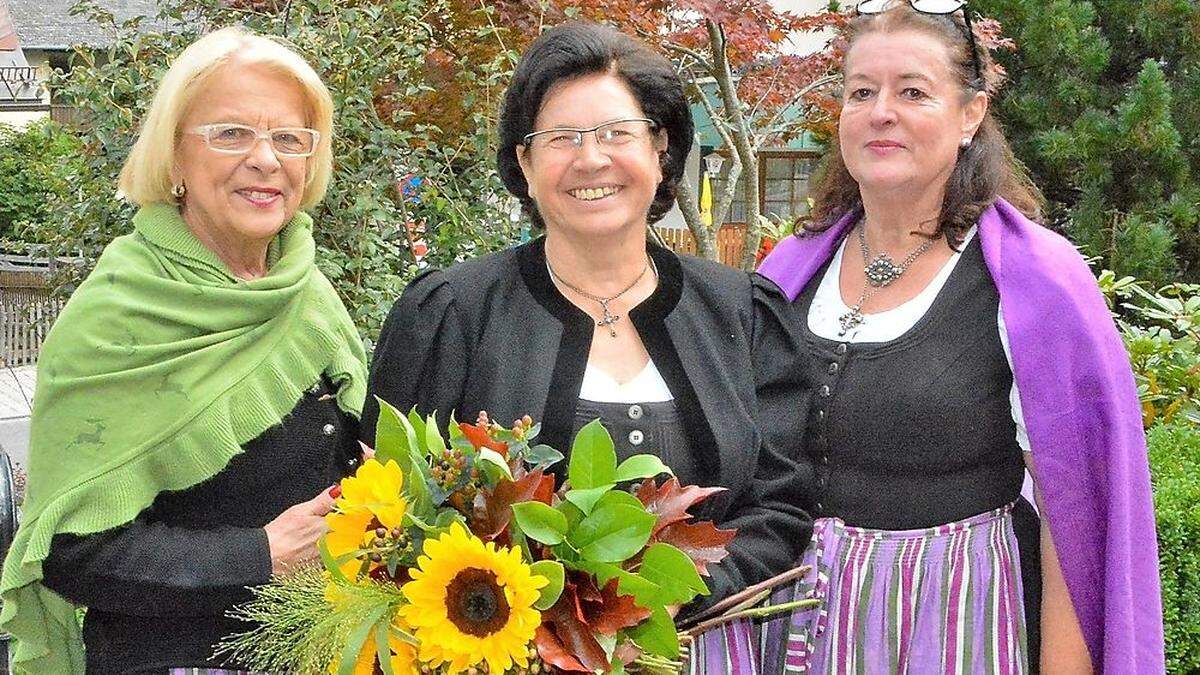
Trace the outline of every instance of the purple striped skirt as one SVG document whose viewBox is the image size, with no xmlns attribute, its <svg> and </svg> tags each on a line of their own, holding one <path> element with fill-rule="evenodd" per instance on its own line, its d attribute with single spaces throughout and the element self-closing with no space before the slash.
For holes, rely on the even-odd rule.
<svg viewBox="0 0 1200 675">
<path fill-rule="evenodd" d="M 692 651 L 691 675 L 724 673 L 776 675 L 780 673 L 949 675 L 966 674 L 1018 675 L 1028 672 L 1024 611 L 1017 542 L 1011 523 L 1011 505 L 953 523 L 925 529 L 893 531 L 848 527 L 839 519 L 821 518 L 815 524 L 812 545 L 806 550 L 801 564 L 811 566 L 814 573 L 771 596 L 772 605 L 811 597 L 821 601 L 821 605 L 763 622 L 738 622 L 704 633 Z"/>
</svg>

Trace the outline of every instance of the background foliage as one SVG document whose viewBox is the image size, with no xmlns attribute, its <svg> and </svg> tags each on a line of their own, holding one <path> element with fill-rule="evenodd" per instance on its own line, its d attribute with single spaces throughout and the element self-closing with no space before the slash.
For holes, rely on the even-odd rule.
<svg viewBox="0 0 1200 675">
<path fill-rule="evenodd" d="M 998 111 L 1016 151 L 1050 201 L 1050 220 L 1090 254 L 1103 257 L 1103 267 L 1160 285 L 1180 278 L 1200 282 L 1200 84 L 1200 7 L 1189 0 L 1107 0 L 1098 3 L 1075 0 L 975 0 L 970 8 L 998 20 L 1020 49 L 997 55 L 1012 78 L 998 100 Z"/>
<path fill-rule="evenodd" d="M 112 238 L 129 230 L 133 208 L 115 195 L 115 180 L 158 82 L 174 56 L 203 31 L 234 23 L 284 39 L 302 53 L 322 76 L 335 99 L 335 172 L 327 198 L 314 211 L 320 268 L 330 277 L 366 338 L 375 336 L 394 299 L 418 268 L 410 243 L 422 235 L 404 224 L 423 225 L 431 263 L 440 264 L 503 247 L 516 239 L 519 227 L 509 216 L 513 209 L 493 170 L 493 118 L 514 57 L 487 33 L 488 17 L 482 12 L 459 14 L 459 25 L 448 29 L 449 3 L 445 0 L 294 0 L 288 3 L 254 0 L 232 2 L 167 0 L 153 24 L 140 18 L 118 26 L 106 11 L 86 0 L 76 8 L 113 32 L 114 42 L 106 51 L 76 50 L 71 71 L 54 83 L 61 102 L 76 107 L 80 117 L 78 162 L 60 162 L 56 171 L 72 189 L 54 192 L 48 207 L 57 217 L 37 234 L 61 252 L 79 251 L 92 260 Z M 444 45 L 478 32 L 480 47 L 455 56 Z M 471 59 L 470 67 L 448 72 L 438 64 L 461 57 Z M 442 86 L 456 91 L 449 107 L 430 94 Z M 411 175 L 419 177 L 401 200 L 397 181 Z"/>
<path fill-rule="evenodd" d="M 69 186 L 63 168 L 77 163 L 81 143 L 74 135 L 63 130 L 56 124 L 46 120 L 20 130 L 0 124 L 0 240 L 20 240 L 35 244 L 54 221 L 52 203 L 56 196 L 68 194 Z"/>
</svg>

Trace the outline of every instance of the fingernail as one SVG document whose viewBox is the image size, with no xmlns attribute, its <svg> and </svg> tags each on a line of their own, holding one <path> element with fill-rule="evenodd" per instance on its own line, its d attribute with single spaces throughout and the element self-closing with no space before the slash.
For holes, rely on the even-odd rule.
<svg viewBox="0 0 1200 675">
<path fill-rule="evenodd" d="M 329 496 L 336 499 L 341 496 L 341 488 L 340 484 L 336 484 L 331 487 L 328 491 Z"/>
</svg>

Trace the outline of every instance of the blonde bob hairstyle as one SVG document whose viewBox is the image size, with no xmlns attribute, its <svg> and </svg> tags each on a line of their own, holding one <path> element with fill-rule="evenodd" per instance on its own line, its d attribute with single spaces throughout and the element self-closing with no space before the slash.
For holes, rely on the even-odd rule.
<svg viewBox="0 0 1200 675">
<path fill-rule="evenodd" d="M 296 81 L 307 102 L 307 124 L 319 132 L 320 138 L 314 154 L 308 158 L 305 185 L 299 208 L 310 208 L 323 198 L 332 172 L 332 152 L 331 147 L 333 103 L 329 91 L 309 64 L 295 51 L 269 38 L 253 34 L 239 27 L 227 27 L 205 35 L 182 52 L 162 79 L 145 118 L 139 135 L 121 171 L 118 186 L 121 193 L 134 204 L 174 203 L 172 176 L 180 125 L 196 95 L 215 74 L 224 67 L 260 66 Z"/>
</svg>

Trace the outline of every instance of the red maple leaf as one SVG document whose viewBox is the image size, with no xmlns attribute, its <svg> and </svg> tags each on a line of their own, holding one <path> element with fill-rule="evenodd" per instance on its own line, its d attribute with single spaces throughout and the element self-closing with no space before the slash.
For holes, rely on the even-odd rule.
<svg viewBox="0 0 1200 675">
<path fill-rule="evenodd" d="M 663 529 L 655 536 L 655 540 L 675 546 L 684 552 L 696 566 L 698 573 L 708 576 L 707 565 L 719 562 L 728 555 L 727 545 L 731 542 L 736 534 L 736 530 L 718 529 L 710 520 L 692 524 L 680 522 L 674 523 Z"/>
<path fill-rule="evenodd" d="M 534 636 L 539 655 L 546 662 L 562 670 L 581 672 L 592 672 L 608 670 L 609 665 L 605 651 L 596 638 L 594 628 L 588 624 L 574 583 L 567 582 L 557 602 L 548 610 L 542 612 L 542 623 Z"/>
<path fill-rule="evenodd" d="M 661 487 L 657 486 L 653 479 L 646 479 L 639 487 L 636 495 L 649 512 L 656 515 L 657 520 L 651 534 L 656 534 L 669 525 L 689 519 L 692 515 L 687 511 L 690 507 L 712 495 L 724 491 L 723 487 L 703 487 L 692 485 L 681 487 L 677 479 L 673 477 L 664 482 Z"/>
<path fill-rule="evenodd" d="M 502 478 L 492 490 L 482 490 L 476 495 L 473 506 L 472 531 L 487 542 L 502 539 L 507 542 L 507 529 L 512 517 L 512 504 L 528 501 L 539 501 L 550 505 L 554 487 L 554 476 L 545 474 L 540 469 L 525 474 L 513 482 Z"/>
<path fill-rule="evenodd" d="M 497 452 L 507 460 L 508 454 L 508 444 L 492 438 L 488 423 L 480 421 L 474 424 L 459 423 L 459 427 L 463 434 L 476 450 L 486 447 Z"/>
<path fill-rule="evenodd" d="M 584 608 L 589 617 L 589 622 L 596 631 L 605 635 L 615 635 L 620 629 L 635 626 L 652 615 L 650 610 L 639 606 L 632 596 L 617 594 L 618 579 L 610 579 L 601 592 L 601 603 L 590 607 L 591 603 L 585 603 Z"/>
</svg>

